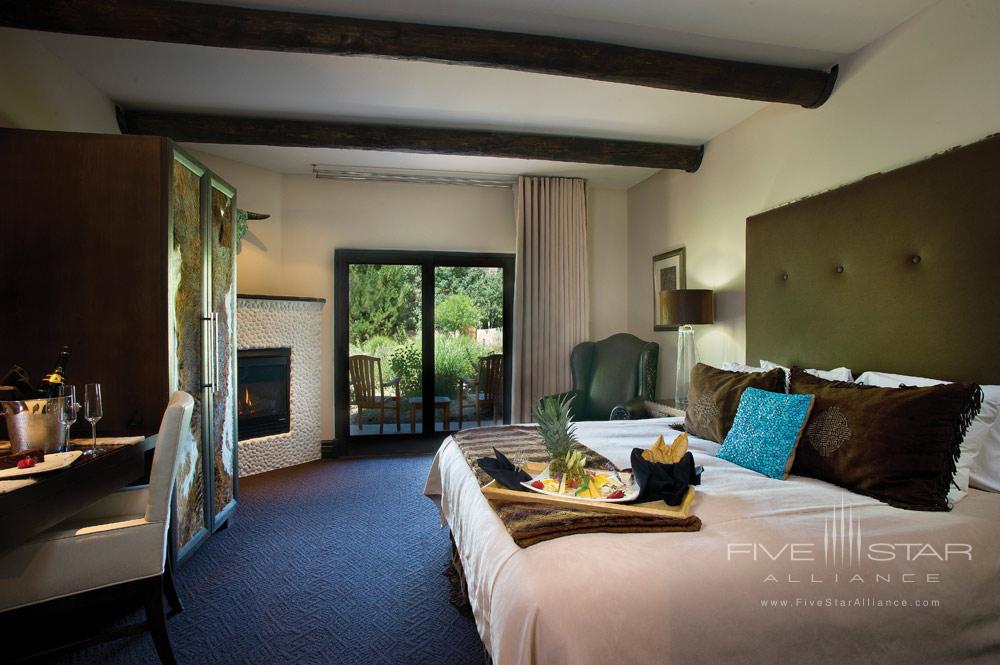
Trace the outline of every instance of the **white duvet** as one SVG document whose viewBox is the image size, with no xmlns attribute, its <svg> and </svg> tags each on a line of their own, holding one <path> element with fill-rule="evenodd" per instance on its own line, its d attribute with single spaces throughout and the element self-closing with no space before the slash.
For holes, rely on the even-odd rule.
<svg viewBox="0 0 1000 665">
<path fill-rule="evenodd" d="M 558 538 L 523 549 L 516 546 L 482 495 L 475 478 L 450 436 L 437 451 L 424 492 L 436 502 L 453 534 L 464 565 L 476 626 L 495 664 L 586 664 L 867 663 L 1000 663 L 1000 495 L 974 490 L 948 514 L 900 510 L 820 481 L 793 476 L 784 481 L 773 480 L 714 457 L 719 445 L 692 437 L 690 445 L 696 461 L 705 468 L 692 509 L 704 523 L 700 533 L 586 534 Z M 625 468 L 632 447 L 649 447 L 660 433 L 670 440 L 679 433 L 666 426 L 678 418 L 578 424 L 580 441 Z"/>
</svg>

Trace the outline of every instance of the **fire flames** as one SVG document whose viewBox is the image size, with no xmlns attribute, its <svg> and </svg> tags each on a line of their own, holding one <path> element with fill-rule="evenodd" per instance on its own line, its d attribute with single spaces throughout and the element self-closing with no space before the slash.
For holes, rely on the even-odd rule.
<svg viewBox="0 0 1000 665">
<path fill-rule="evenodd" d="M 239 415 L 253 415 L 256 410 L 248 388 L 245 387 L 244 395 L 239 406 Z"/>
</svg>

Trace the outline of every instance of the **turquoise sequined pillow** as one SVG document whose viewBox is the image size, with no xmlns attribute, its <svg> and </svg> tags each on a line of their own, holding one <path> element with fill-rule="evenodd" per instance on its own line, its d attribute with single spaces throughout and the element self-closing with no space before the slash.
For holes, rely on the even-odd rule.
<svg viewBox="0 0 1000 665">
<path fill-rule="evenodd" d="M 717 457 L 776 479 L 786 478 L 794 460 L 795 450 L 811 411 L 814 399 L 813 395 L 776 393 L 748 387 L 742 395 L 732 427 L 726 437 Z"/>
</svg>

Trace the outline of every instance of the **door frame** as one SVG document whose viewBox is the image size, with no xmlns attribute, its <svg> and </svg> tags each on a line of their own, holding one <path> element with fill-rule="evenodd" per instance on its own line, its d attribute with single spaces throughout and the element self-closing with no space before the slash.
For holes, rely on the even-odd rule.
<svg viewBox="0 0 1000 665">
<path fill-rule="evenodd" d="M 358 263 L 410 265 L 421 266 L 421 290 L 422 394 L 434 395 L 434 351 L 435 267 L 495 267 L 503 270 L 503 333 L 504 379 L 503 423 L 510 423 L 511 406 L 510 402 L 511 386 L 513 311 L 515 255 L 511 253 L 405 250 L 343 249 L 334 251 L 334 304 L 333 315 L 334 337 L 334 393 L 335 439 L 332 450 L 336 457 L 375 454 L 382 452 L 420 452 L 409 445 L 402 449 L 393 443 L 403 437 L 427 439 L 436 439 L 448 435 L 451 431 L 411 433 L 405 431 L 405 424 L 399 434 L 393 433 L 352 436 L 350 432 L 350 394 L 348 378 L 349 336 L 349 265 Z M 435 422 L 433 400 L 424 399 L 422 423 Z"/>
</svg>

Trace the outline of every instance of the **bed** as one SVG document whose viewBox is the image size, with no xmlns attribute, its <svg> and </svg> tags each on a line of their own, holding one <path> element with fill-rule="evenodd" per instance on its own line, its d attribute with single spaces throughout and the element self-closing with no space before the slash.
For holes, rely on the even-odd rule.
<svg viewBox="0 0 1000 665">
<path fill-rule="evenodd" d="M 1000 655 L 1000 495 L 972 489 L 950 514 L 904 511 L 820 481 L 795 476 L 779 482 L 714 457 L 718 444 L 691 437 L 690 445 L 697 463 L 706 467 L 692 509 L 704 522 L 698 533 L 630 534 L 585 534 L 559 538 L 522 549 L 515 545 L 479 489 L 479 484 L 453 439 L 448 438 L 435 456 L 424 493 L 438 502 L 463 564 L 472 609 L 481 637 L 495 665 L 519 663 L 743 663 L 940 662 L 995 663 Z M 678 418 L 579 424 L 580 442 L 625 468 L 632 447 L 647 447 L 660 433 L 670 440 L 679 433 L 668 426 Z M 859 562 L 857 543 L 850 539 L 860 530 L 863 555 Z M 850 601 L 851 606 L 827 606 L 827 599 Z M 835 521 L 839 535 L 829 535 Z"/>
<path fill-rule="evenodd" d="M 471 607 L 481 636 L 496 665 L 583 663 L 741 664 L 752 663 L 999 663 L 1000 647 L 1000 494 L 973 489 L 949 512 L 904 511 L 819 480 L 796 476 L 776 481 L 715 457 L 719 444 L 691 437 L 690 448 L 704 471 L 692 509 L 704 526 L 695 533 L 578 534 L 519 548 L 488 503 L 454 439 L 447 438 L 434 459 L 424 492 L 438 503 L 464 568 Z M 747 356 L 751 364 L 765 358 L 787 366 L 846 367 L 1000 385 L 1000 355 L 994 352 L 1000 309 L 982 301 L 983 285 L 1000 284 L 1000 265 L 994 256 L 1000 237 L 994 211 L 1000 208 L 1000 190 L 992 185 L 1000 155 L 1000 136 L 750 218 L 747 223 Z M 581 443 L 626 468 L 632 447 L 648 448 L 659 435 L 674 439 L 673 419 L 578 424 Z"/>
</svg>

